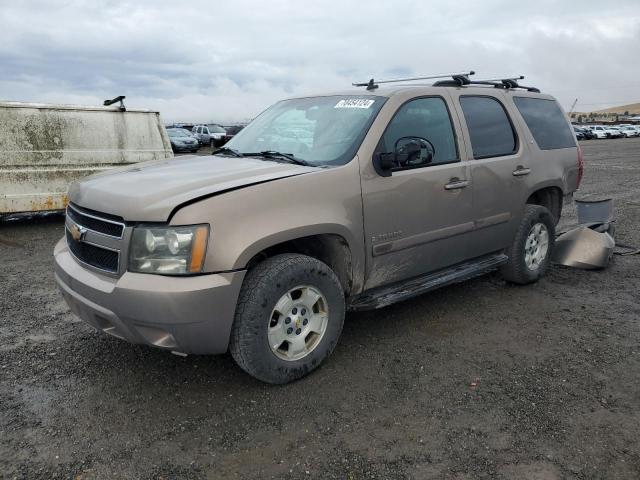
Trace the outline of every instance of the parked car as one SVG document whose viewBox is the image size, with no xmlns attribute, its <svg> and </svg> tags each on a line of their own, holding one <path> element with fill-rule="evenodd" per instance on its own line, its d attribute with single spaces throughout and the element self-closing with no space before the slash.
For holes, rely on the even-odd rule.
<svg viewBox="0 0 640 480">
<path fill-rule="evenodd" d="M 227 132 L 225 128 L 219 125 L 213 124 L 209 124 L 210 139 L 209 143 L 212 149 L 222 146 L 226 142 L 226 138 Z"/>
<path fill-rule="evenodd" d="M 194 126 L 192 131 L 199 141 L 201 145 L 219 146 L 223 144 L 226 133 L 224 128 L 215 124 L 208 124 L 206 125 L 198 125 Z"/>
<path fill-rule="evenodd" d="M 243 125 L 232 125 L 234 126 L 229 126 L 225 127 L 226 131 L 223 142 L 222 143 L 223 145 L 233 138 L 237 133 L 241 131 L 244 127 Z"/>
<path fill-rule="evenodd" d="M 576 131 L 576 135 L 579 140 L 584 139 L 591 139 L 595 138 L 595 136 L 591 130 L 591 129 L 585 126 L 574 126 L 574 130 Z M 577 134 L 580 133 L 580 135 Z"/>
<path fill-rule="evenodd" d="M 584 162 L 566 115 L 552 96 L 526 90 L 473 86 L 447 86 L 452 82 L 433 86 L 398 87 L 294 98 L 276 103 L 213 156 L 195 156 L 123 169 L 75 182 L 70 189 L 65 234 L 55 248 L 55 277 L 71 310 L 99 330 L 131 342 L 150 345 L 183 354 L 220 354 L 229 350 L 240 368 L 268 383 L 286 383 L 308 374 L 326 360 L 338 342 L 346 310 L 376 309 L 498 268 L 506 280 L 520 285 L 538 281 L 547 271 L 564 200 L 579 187 Z"/>
<path fill-rule="evenodd" d="M 197 139 L 188 131 L 180 128 L 168 128 L 167 133 L 174 153 L 183 152 L 189 152 L 193 153 L 198 151 L 200 145 Z"/>
<path fill-rule="evenodd" d="M 640 131 L 634 126 L 628 125 L 624 125 L 626 126 L 620 126 L 618 127 L 621 132 L 624 136 L 628 138 L 631 137 L 635 137 L 640 135 Z"/>
<path fill-rule="evenodd" d="M 591 130 L 594 135 L 594 138 L 599 139 L 603 139 L 610 138 L 610 133 L 607 127 L 599 125 L 591 126 Z"/>
<path fill-rule="evenodd" d="M 583 129 L 583 133 L 586 139 L 590 140 L 595 138 L 595 136 L 591 129 L 592 128 L 586 127 L 588 126 L 583 126 L 582 129 Z"/>
<path fill-rule="evenodd" d="M 619 127 L 615 126 L 608 126 L 607 129 L 608 127 L 609 138 L 623 138 L 624 136 L 623 132 L 621 131 Z"/>
</svg>

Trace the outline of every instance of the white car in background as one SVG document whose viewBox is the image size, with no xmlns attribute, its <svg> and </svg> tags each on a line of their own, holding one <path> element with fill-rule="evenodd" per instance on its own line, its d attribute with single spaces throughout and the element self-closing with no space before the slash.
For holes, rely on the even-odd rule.
<svg viewBox="0 0 640 480">
<path fill-rule="evenodd" d="M 201 124 L 193 127 L 192 131 L 194 135 L 199 141 L 200 145 L 209 145 L 213 148 L 223 145 L 226 134 L 226 130 L 218 124 Z"/>
<path fill-rule="evenodd" d="M 610 138 L 623 138 L 624 136 L 623 132 L 622 132 L 618 126 L 609 126 L 608 129 L 610 134 Z"/>
<path fill-rule="evenodd" d="M 604 139 L 609 138 L 610 134 L 608 128 L 604 126 L 598 125 L 594 126 L 591 126 L 590 128 L 594 135 L 596 139 Z"/>
<path fill-rule="evenodd" d="M 625 126 L 620 126 L 618 127 L 619 129 L 625 137 L 629 138 L 630 137 L 635 137 L 640 135 L 640 129 L 638 129 L 638 127 L 631 125 L 623 125 Z"/>
</svg>

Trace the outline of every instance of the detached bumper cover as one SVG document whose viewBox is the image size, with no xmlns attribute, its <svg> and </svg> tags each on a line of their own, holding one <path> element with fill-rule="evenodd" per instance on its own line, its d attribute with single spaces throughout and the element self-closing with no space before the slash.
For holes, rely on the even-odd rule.
<svg viewBox="0 0 640 480">
<path fill-rule="evenodd" d="M 180 352 L 195 354 L 223 354 L 227 349 L 238 296 L 245 275 L 244 271 L 188 277 L 170 277 L 126 272 L 119 278 L 113 278 L 91 272 L 78 264 L 71 255 L 63 238 L 55 247 L 55 277 L 63 296 L 73 313 L 99 330 L 132 343 L 145 344 Z"/>
<path fill-rule="evenodd" d="M 607 232 L 599 232 L 594 230 L 588 226 L 580 226 L 561 235 L 556 239 L 553 257 L 554 262 L 566 266 L 583 269 L 601 269 L 607 267 L 611 260 L 615 246 L 615 242 L 612 236 Z"/>
</svg>

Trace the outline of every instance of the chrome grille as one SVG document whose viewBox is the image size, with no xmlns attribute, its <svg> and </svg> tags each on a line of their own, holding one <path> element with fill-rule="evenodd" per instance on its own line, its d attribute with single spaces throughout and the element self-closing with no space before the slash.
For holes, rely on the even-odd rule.
<svg viewBox="0 0 640 480">
<path fill-rule="evenodd" d="M 76 260 L 86 266 L 105 273 L 117 275 L 120 270 L 121 251 L 125 245 L 123 238 L 126 229 L 123 221 L 118 221 L 118 217 L 89 210 L 70 204 L 66 210 L 65 232 L 66 240 L 69 250 Z"/>
<path fill-rule="evenodd" d="M 125 226 L 123 222 L 113 219 L 96 216 L 93 212 L 89 212 L 76 206 L 69 204 L 67 208 L 66 214 L 73 222 L 86 228 L 102 234 L 117 238 L 122 238 Z"/>
<path fill-rule="evenodd" d="M 75 257 L 82 262 L 98 269 L 106 271 L 110 273 L 118 273 L 119 252 L 82 241 L 77 241 L 73 238 L 69 229 L 66 229 L 66 235 L 68 247 Z"/>
</svg>

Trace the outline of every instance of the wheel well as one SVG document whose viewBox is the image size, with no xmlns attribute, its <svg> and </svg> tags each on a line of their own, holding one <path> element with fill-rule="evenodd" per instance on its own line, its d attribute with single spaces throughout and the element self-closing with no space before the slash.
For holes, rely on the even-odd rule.
<svg viewBox="0 0 640 480">
<path fill-rule="evenodd" d="M 543 206 L 549 210 L 553 216 L 556 224 L 559 222 L 562 210 L 563 198 L 561 189 L 557 187 L 547 187 L 536 191 L 530 195 L 526 202 L 527 204 L 531 204 Z"/>
<path fill-rule="evenodd" d="M 280 254 L 287 253 L 296 253 L 306 255 L 317 259 L 328 265 L 337 276 L 346 296 L 351 292 L 353 282 L 352 261 L 352 257 L 350 249 L 347 242 L 342 236 L 334 234 L 322 234 L 298 238 L 274 245 L 265 249 L 254 256 L 247 264 L 247 269 L 251 269 L 256 265 L 267 258 Z"/>
</svg>

